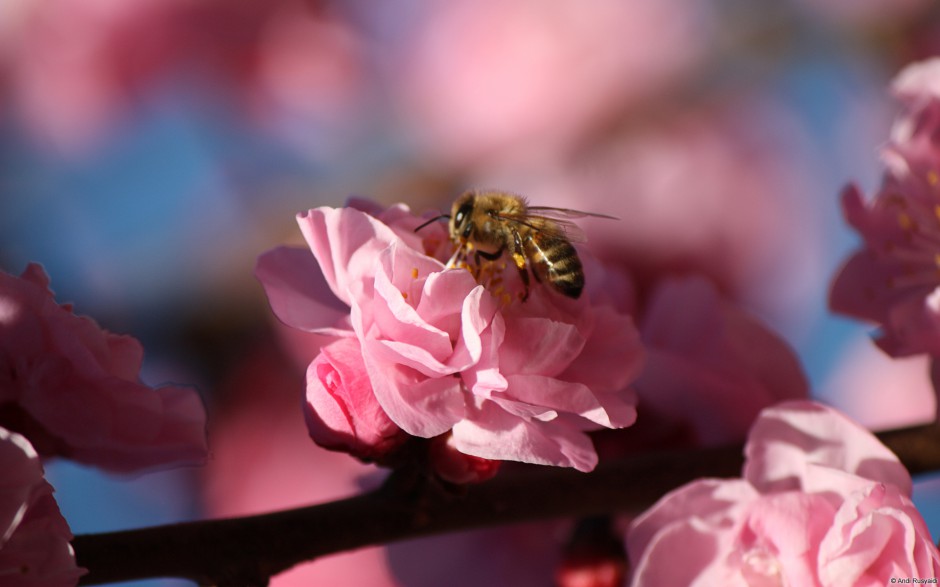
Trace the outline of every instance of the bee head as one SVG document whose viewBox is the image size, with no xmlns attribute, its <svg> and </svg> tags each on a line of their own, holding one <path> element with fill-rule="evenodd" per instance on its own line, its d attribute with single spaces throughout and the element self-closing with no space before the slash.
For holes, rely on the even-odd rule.
<svg viewBox="0 0 940 587">
<path fill-rule="evenodd" d="M 468 239 L 472 233 L 473 227 L 471 221 L 475 198 L 475 193 L 471 191 L 463 194 L 453 204 L 449 228 L 452 238 Z"/>
</svg>

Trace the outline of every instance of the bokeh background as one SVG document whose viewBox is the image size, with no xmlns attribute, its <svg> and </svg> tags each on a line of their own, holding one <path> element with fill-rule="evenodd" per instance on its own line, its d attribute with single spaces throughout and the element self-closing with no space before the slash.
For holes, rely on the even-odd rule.
<svg viewBox="0 0 940 587">
<path fill-rule="evenodd" d="M 935 414 L 924 359 L 888 360 L 869 344 L 866 325 L 834 317 L 826 311 L 827 286 L 856 239 L 841 221 L 837 193 L 851 179 L 870 192 L 880 181 L 879 152 L 898 106 L 886 90 L 891 78 L 906 63 L 940 53 L 940 10 L 931 0 L 480 0 L 368 2 L 364 0 L 3 0 L 0 4 L 0 269 L 18 274 L 30 260 L 44 264 L 60 301 L 68 301 L 110 330 L 137 336 L 147 348 L 144 377 L 150 385 L 170 381 L 197 385 L 209 405 L 212 458 L 207 468 L 119 479 L 63 462 L 48 466 L 63 512 L 76 533 L 105 531 L 201 517 L 255 512 L 333 499 L 376 484 L 381 474 L 344 456 L 318 450 L 306 437 L 300 407 L 305 365 L 317 343 L 278 327 L 252 274 L 256 255 L 278 244 L 301 242 L 293 214 L 316 205 L 340 205 L 351 194 L 445 211 L 456 194 L 468 186 L 490 186 L 524 194 L 536 203 L 614 214 L 620 221 L 583 222 L 595 254 L 632 272 L 640 290 L 654 278 L 671 272 L 705 273 L 730 297 L 758 315 L 790 342 L 801 358 L 816 394 L 876 429 L 921 422 Z M 531 527 L 472 533 L 337 556 L 284 576 L 274 585 L 438 585 L 469 561 L 489 558 L 489 569 L 464 573 L 466 584 L 549 584 L 558 549 L 532 537 Z M 940 482 L 921 477 L 914 496 L 936 538 L 940 533 Z M 429 548 L 439 548 L 438 565 L 413 565 Z M 504 538 L 516 546 L 493 559 L 492 545 Z M 540 537 L 564 534 L 560 523 L 540 527 Z"/>
</svg>

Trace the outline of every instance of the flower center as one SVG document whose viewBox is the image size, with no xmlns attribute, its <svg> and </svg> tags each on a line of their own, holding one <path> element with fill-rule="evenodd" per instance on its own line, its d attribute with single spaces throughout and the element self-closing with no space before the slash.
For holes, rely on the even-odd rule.
<svg viewBox="0 0 940 587">
<path fill-rule="evenodd" d="M 762 546 L 757 545 L 744 553 L 741 562 L 741 574 L 750 587 L 786 587 L 786 582 L 781 571 L 781 564 L 774 554 Z"/>
<path fill-rule="evenodd" d="M 515 297 L 509 289 L 502 273 L 508 268 L 503 256 L 492 260 L 478 254 L 470 254 L 473 250 L 473 244 L 469 242 L 461 246 L 457 246 L 455 252 L 446 265 L 447 268 L 457 268 L 464 269 L 470 272 L 476 282 L 481 285 L 495 298 L 499 301 L 502 307 L 510 305 Z"/>
</svg>

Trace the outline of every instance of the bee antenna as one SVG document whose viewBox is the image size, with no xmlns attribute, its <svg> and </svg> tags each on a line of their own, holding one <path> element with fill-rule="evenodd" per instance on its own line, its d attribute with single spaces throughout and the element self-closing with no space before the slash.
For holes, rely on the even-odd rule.
<svg viewBox="0 0 940 587">
<path fill-rule="evenodd" d="M 414 229 L 414 232 L 418 232 L 421 229 L 429 225 L 434 222 L 443 218 L 450 218 L 450 215 L 444 214 L 436 216 L 423 223 Z"/>
</svg>

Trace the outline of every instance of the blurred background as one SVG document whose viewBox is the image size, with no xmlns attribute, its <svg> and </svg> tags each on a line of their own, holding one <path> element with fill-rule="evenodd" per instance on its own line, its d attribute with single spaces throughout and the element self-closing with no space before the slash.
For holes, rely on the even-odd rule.
<svg viewBox="0 0 940 587">
<path fill-rule="evenodd" d="M 58 297 L 113 331 L 135 335 L 145 344 L 145 382 L 192 383 L 209 405 L 212 458 L 208 468 L 119 479 L 63 462 L 48 466 L 61 508 L 75 533 L 106 531 L 194 518 L 262 511 L 338 498 L 378 483 L 380 473 L 310 444 L 299 409 L 306 363 L 316 351 L 315 342 L 277 326 L 252 272 L 257 255 L 273 246 L 301 242 L 294 213 L 320 205 L 341 205 L 350 194 L 444 211 L 462 188 L 492 186 L 528 196 L 533 203 L 606 213 L 622 220 L 583 222 L 595 254 L 632 272 L 640 291 L 658 276 L 674 272 L 704 272 L 731 298 L 758 315 L 794 345 L 817 395 L 877 429 L 932 419 L 934 400 L 923 359 L 887 360 L 867 340 L 868 327 L 826 313 L 827 286 L 856 240 L 841 220 L 837 194 L 850 179 L 870 193 L 880 182 L 879 154 L 897 107 L 886 86 L 902 65 L 940 52 L 940 9 L 930 0 L 594 0 L 480 0 L 368 2 L 363 0 L 4 0 L 0 5 L 0 269 L 19 274 L 30 260 L 44 264 Z M 407 564 L 425 547 L 408 544 L 330 558 L 284 576 L 274 584 L 436 585 L 462 561 L 444 557 L 438 570 Z M 548 584 L 555 550 L 511 528 L 441 539 L 442 550 L 472 561 L 498 534 L 518 547 L 491 565 L 500 576 L 467 574 L 466 584 Z M 940 527 L 940 482 L 927 477 L 918 482 L 915 499 L 937 538 Z M 564 534 L 563 524 L 547 524 L 540 536 Z M 538 577 L 522 563 L 529 556 L 544 568 Z"/>
</svg>

